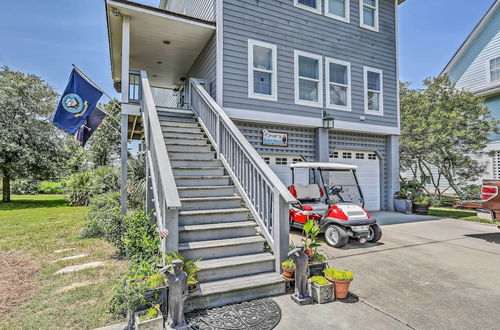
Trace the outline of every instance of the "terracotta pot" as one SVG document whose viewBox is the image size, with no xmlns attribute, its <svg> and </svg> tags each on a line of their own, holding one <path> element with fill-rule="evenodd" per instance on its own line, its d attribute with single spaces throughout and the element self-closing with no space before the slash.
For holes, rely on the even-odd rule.
<svg viewBox="0 0 500 330">
<path fill-rule="evenodd" d="M 334 284 L 334 287 L 335 297 L 340 299 L 344 299 L 346 298 L 349 291 L 349 287 L 352 280 L 345 280 L 343 281 L 335 280 L 327 276 L 325 276 L 328 280 Z"/>
<path fill-rule="evenodd" d="M 292 279 L 294 278 L 295 268 L 291 268 L 283 267 L 282 265 L 282 275 L 287 278 Z"/>
</svg>

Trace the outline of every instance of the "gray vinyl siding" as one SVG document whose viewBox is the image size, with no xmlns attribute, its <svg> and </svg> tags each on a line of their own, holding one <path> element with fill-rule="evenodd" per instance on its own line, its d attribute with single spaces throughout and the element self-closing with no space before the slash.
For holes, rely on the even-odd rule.
<svg viewBox="0 0 500 330">
<path fill-rule="evenodd" d="M 205 80 L 205 87 L 210 94 L 215 100 L 216 82 L 216 34 L 215 31 L 198 57 L 195 61 L 188 73 L 188 77 L 203 79 Z M 212 83 L 212 89 L 210 87 Z"/>
<path fill-rule="evenodd" d="M 381 192 L 380 196 L 382 209 L 386 209 L 388 205 L 387 195 L 386 193 L 388 189 L 389 181 L 388 165 L 387 152 L 387 145 L 386 136 L 380 135 L 366 134 L 334 131 L 332 129 L 329 134 L 329 139 L 330 153 L 337 149 L 362 150 L 365 151 L 374 151 L 378 153 L 381 158 L 380 166 L 381 178 L 380 182 L 381 184 Z"/>
<path fill-rule="evenodd" d="M 223 68 L 224 74 L 223 107 L 254 110 L 266 112 L 321 118 L 321 108 L 296 105 L 294 99 L 294 50 L 299 50 L 323 56 L 351 62 L 352 94 L 352 112 L 328 110 L 334 114 L 337 120 L 359 122 L 361 115 L 366 117 L 364 123 L 397 127 L 397 95 L 395 25 L 395 5 L 393 0 L 379 0 L 379 33 L 359 27 L 359 0 L 350 0 L 350 23 L 346 23 L 293 6 L 293 0 L 224 0 L 223 11 Z M 248 87 L 247 44 L 249 38 L 277 45 L 278 77 L 278 101 L 274 102 L 248 98 Z M 363 65 L 383 70 L 384 84 L 384 116 L 365 115 L 364 110 L 364 94 Z M 323 103 L 326 98 L 325 88 L 323 83 Z M 323 66 L 323 80 L 326 74 Z"/>
<path fill-rule="evenodd" d="M 215 0 L 169 0 L 166 9 L 170 11 L 201 19 L 209 21 L 215 21 Z"/>
<path fill-rule="evenodd" d="M 245 122 L 234 122 L 243 134 L 256 150 L 261 154 L 275 154 L 298 155 L 302 155 L 309 161 L 314 161 L 315 157 L 315 136 L 314 129 L 298 127 L 271 125 L 257 124 Z M 262 145 L 262 129 L 266 129 L 273 132 L 286 133 L 288 134 L 288 147 L 280 147 L 266 146 Z"/>
</svg>

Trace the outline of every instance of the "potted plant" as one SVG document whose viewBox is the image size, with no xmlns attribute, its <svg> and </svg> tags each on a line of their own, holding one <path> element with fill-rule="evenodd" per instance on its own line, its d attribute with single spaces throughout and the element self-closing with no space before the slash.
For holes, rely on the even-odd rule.
<svg viewBox="0 0 500 330">
<path fill-rule="evenodd" d="M 283 262 L 282 263 L 282 276 L 286 278 L 287 279 L 294 279 L 295 267 L 295 265 L 293 261 L 289 259 Z"/>
<path fill-rule="evenodd" d="M 327 265 L 326 256 L 318 251 L 318 247 L 321 246 L 321 241 L 317 238 L 320 232 L 319 224 L 313 219 L 309 219 L 306 223 L 303 228 L 303 238 L 302 242 L 305 248 L 305 251 L 309 258 L 309 272 L 310 276 L 316 276 L 321 275 L 323 270 L 326 269 Z"/>
<path fill-rule="evenodd" d="M 413 197 L 413 212 L 417 214 L 427 215 L 429 212 L 429 208 L 431 204 L 428 196 L 422 194 L 417 196 Z"/>
<path fill-rule="evenodd" d="M 411 214 L 412 203 L 411 198 L 411 193 L 410 193 L 404 189 L 401 189 L 401 190 L 395 193 L 394 196 L 394 204 L 396 212 Z"/>
<path fill-rule="evenodd" d="M 333 284 L 326 279 L 325 277 L 321 276 L 314 276 L 309 279 L 308 283 L 308 287 L 309 295 L 312 296 L 315 301 L 320 304 L 328 302 L 333 301 L 335 298 L 333 294 Z"/>
<path fill-rule="evenodd" d="M 133 322 L 133 314 L 149 309 L 152 306 L 158 305 L 160 311 L 166 313 L 168 282 L 161 274 L 155 274 L 150 276 L 145 276 L 133 278 L 127 281 L 125 292 L 125 304 L 128 310 L 129 322 Z"/>
<path fill-rule="evenodd" d="M 163 316 L 160 310 L 160 306 L 157 304 L 153 306 L 146 310 L 134 313 L 134 321 L 136 330 L 163 330 L 164 321 Z"/>
<path fill-rule="evenodd" d="M 341 270 L 330 268 L 324 270 L 324 272 L 326 279 L 334 284 L 334 290 L 336 298 L 342 299 L 346 298 L 349 291 L 349 286 L 353 279 L 353 273 L 349 271 L 345 270 Z"/>
</svg>

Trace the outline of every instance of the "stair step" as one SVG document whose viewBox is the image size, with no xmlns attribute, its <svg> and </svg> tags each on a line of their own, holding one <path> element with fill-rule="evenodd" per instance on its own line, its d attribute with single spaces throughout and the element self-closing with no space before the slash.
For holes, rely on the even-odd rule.
<svg viewBox="0 0 500 330">
<path fill-rule="evenodd" d="M 185 303 L 185 307 L 186 311 L 191 311 L 203 308 L 211 308 L 239 302 L 248 301 L 254 299 L 282 294 L 285 292 L 285 283 L 280 274 L 273 272 L 259 274 L 227 279 L 199 284 L 199 289 L 188 297 Z"/>
<path fill-rule="evenodd" d="M 196 145 L 204 146 L 208 145 L 209 141 L 207 138 L 186 138 L 174 137 L 172 138 L 164 137 L 164 139 L 167 145 L 174 144 Z"/>
<path fill-rule="evenodd" d="M 239 196 L 229 196 L 227 197 L 205 197 L 185 198 L 181 198 L 182 210 L 195 210 L 218 209 L 231 209 L 236 208 L 241 206 L 241 202 L 242 198 Z"/>
<path fill-rule="evenodd" d="M 188 132 L 168 131 L 162 130 L 163 132 L 163 137 L 166 139 L 172 139 L 177 138 L 184 139 L 200 139 L 205 138 L 205 137 L 204 133 L 200 132 Z"/>
<path fill-rule="evenodd" d="M 265 240 L 260 236 L 254 235 L 254 236 L 235 238 L 202 241 L 179 243 L 178 248 L 179 252 L 187 259 L 204 259 L 202 260 L 236 256 L 254 254 L 263 252 L 263 244 Z"/>
<path fill-rule="evenodd" d="M 191 116 L 185 115 L 179 115 L 171 113 L 158 113 L 159 120 L 162 121 L 177 121 L 189 123 L 193 123 L 197 122 L 196 118 L 192 115 Z"/>
<path fill-rule="evenodd" d="M 241 256 L 223 258 L 219 259 L 203 260 L 197 263 L 199 270 L 197 274 L 197 278 L 200 282 L 204 282 L 236 277 L 241 276 L 241 274 L 249 275 L 273 271 L 274 269 L 274 256 L 269 253 L 259 253 L 261 254 L 256 254 Z"/>
<path fill-rule="evenodd" d="M 224 209 L 202 210 L 197 210 L 185 211 L 181 210 L 179 213 L 179 225 L 183 226 L 187 225 L 198 224 L 205 224 L 226 222 L 247 221 L 248 219 L 248 214 L 249 210 L 245 208 L 237 208 L 233 209 Z"/>
<path fill-rule="evenodd" d="M 182 187 L 177 187 L 180 198 L 208 197 L 218 197 L 233 196 L 235 192 L 235 186 L 231 185 L 232 186 L 204 186 Z"/>
<path fill-rule="evenodd" d="M 159 113 L 168 113 L 179 114 L 190 115 L 194 115 L 192 111 L 190 110 L 182 109 L 184 108 L 168 107 L 159 105 L 157 106 L 156 106 L 158 114 Z"/>
<path fill-rule="evenodd" d="M 201 134 L 202 132 L 201 127 L 188 127 L 168 126 L 163 126 L 162 124 L 162 132 L 165 133 L 194 133 Z"/>
<path fill-rule="evenodd" d="M 168 154 L 171 159 L 179 159 L 186 160 L 184 159 L 195 160 L 205 160 L 215 159 L 215 155 L 216 155 L 215 151 L 190 152 L 169 150 Z"/>
<path fill-rule="evenodd" d="M 216 159 L 204 159 L 200 160 L 192 159 L 171 159 L 170 161 L 172 166 L 175 167 L 187 167 L 185 168 L 192 167 L 218 167 L 222 166 L 222 164 L 220 160 Z"/>
<path fill-rule="evenodd" d="M 198 128 L 200 127 L 198 123 L 199 122 L 191 122 L 172 120 L 160 120 L 160 123 L 161 127 L 171 127 L 182 128 Z"/>
<path fill-rule="evenodd" d="M 221 176 L 175 176 L 175 181 L 177 186 L 204 186 L 208 185 L 219 186 L 229 185 L 229 181 L 230 177 L 223 175 Z"/>
<path fill-rule="evenodd" d="M 173 167 L 173 172 L 175 176 L 190 176 L 194 175 L 211 176 L 220 176 L 224 175 L 224 167 Z"/>
<path fill-rule="evenodd" d="M 167 151 L 173 151 L 194 152 L 208 152 L 212 150 L 212 149 L 211 145 L 198 145 L 186 144 L 178 143 L 175 143 L 171 144 L 166 144 Z"/>
<path fill-rule="evenodd" d="M 179 226 L 179 242 L 189 242 L 213 240 L 233 238 L 253 236 L 256 232 L 254 228 L 258 225 L 253 221 L 244 221 L 240 222 L 231 222 L 211 224 Z"/>
</svg>

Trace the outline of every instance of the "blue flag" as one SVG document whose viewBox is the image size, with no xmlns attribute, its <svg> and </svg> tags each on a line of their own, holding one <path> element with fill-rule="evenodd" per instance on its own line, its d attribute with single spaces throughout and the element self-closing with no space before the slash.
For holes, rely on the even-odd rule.
<svg viewBox="0 0 500 330">
<path fill-rule="evenodd" d="M 70 76 L 69 82 L 60 100 L 51 123 L 56 125 L 60 128 L 71 134 L 75 134 L 77 131 L 84 123 L 92 111 L 96 106 L 103 93 L 86 80 L 74 69 L 73 69 Z"/>
</svg>

